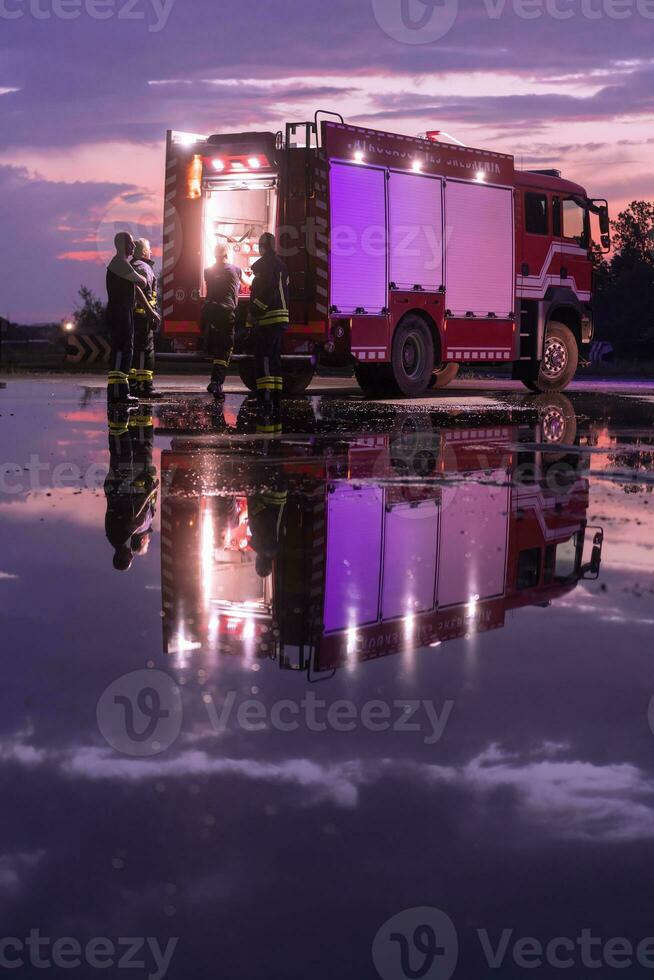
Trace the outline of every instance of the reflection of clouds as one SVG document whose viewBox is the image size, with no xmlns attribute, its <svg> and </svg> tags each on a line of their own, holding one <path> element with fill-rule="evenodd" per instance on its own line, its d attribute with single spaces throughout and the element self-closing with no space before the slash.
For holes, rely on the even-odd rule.
<svg viewBox="0 0 654 980">
<path fill-rule="evenodd" d="M 485 807 L 491 815 L 499 792 L 509 808 L 517 829 L 556 840 L 615 842 L 654 839 L 654 778 L 635 765 L 627 763 L 597 764 L 569 758 L 571 746 L 546 741 L 530 753 L 509 752 L 494 742 L 462 766 L 435 765 L 395 758 L 357 758 L 328 764 L 300 758 L 266 761 L 258 759 L 217 757 L 199 748 L 182 748 L 177 754 L 145 759 L 122 757 L 105 746 L 85 746 L 69 749 L 40 749 L 29 744 L 27 732 L 11 740 L 0 741 L 0 761 L 11 762 L 32 770 L 41 765 L 57 770 L 68 779 L 138 783 L 199 777 L 239 777 L 250 782 L 290 786 L 305 792 L 301 805 L 328 803 L 349 809 L 358 806 L 362 788 L 379 786 L 389 779 L 415 783 L 424 789 L 436 790 L 441 806 L 443 790 L 452 789 L 469 797 L 464 808 L 484 819 Z"/>
<path fill-rule="evenodd" d="M 82 492 L 71 488 L 42 491 L 14 497 L 9 501 L 0 503 L 0 517 L 7 514 L 13 522 L 20 520 L 32 523 L 39 517 L 54 518 L 72 525 L 95 527 L 103 525 L 106 502 L 102 487 L 95 489 L 86 489 Z"/>
<path fill-rule="evenodd" d="M 8 893 L 13 896 L 20 889 L 24 872 L 28 871 L 37 865 L 45 854 L 43 850 L 29 852 L 21 852 L 13 854 L 0 854 L 0 893 Z"/>
<path fill-rule="evenodd" d="M 357 761 L 331 765 L 315 763 L 307 759 L 289 759 L 278 762 L 263 762 L 259 760 L 216 758 L 201 750 L 186 750 L 172 758 L 136 759 L 117 756 L 108 749 L 96 747 L 84 747 L 73 752 L 63 766 L 68 774 L 96 780 L 111 779 L 134 781 L 207 775 L 239 775 L 249 780 L 294 785 L 310 791 L 312 797 L 308 802 L 315 803 L 330 800 L 339 806 L 352 807 L 358 802 L 358 785 L 361 780 L 362 766 Z"/>
<path fill-rule="evenodd" d="M 628 763 L 599 765 L 578 760 L 565 760 L 560 757 L 567 747 L 546 744 L 527 761 L 522 756 L 504 751 L 495 743 L 461 768 L 431 766 L 418 768 L 421 773 L 437 783 L 446 783 L 471 792 L 483 800 L 499 790 L 514 790 L 516 797 L 517 815 L 539 824 L 539 830 L 554 838 L 603 841 L 625 841 L 654 838 L 654 780 L 637 767 Z"/>
<path fill-rule="evenodd" d="M 18 580 L 19 576 L 15 575 L 16 574 L 0 571 L 0 581 L 5 580 Z"/>
</svg>

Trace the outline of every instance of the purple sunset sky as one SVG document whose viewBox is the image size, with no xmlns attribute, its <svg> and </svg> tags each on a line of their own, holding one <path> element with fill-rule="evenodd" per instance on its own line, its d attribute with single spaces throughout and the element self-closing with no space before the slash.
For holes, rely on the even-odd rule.
<svg viewBox="0 0 654 980">
<path fill-rule="evenodd" d="M 4 232 L 0 314 L 24 322 L 55 319 L 69 315 L 81 282 L 103 292 L 103 266 L 116 222 L 124 221 L 157 239 L 160 225 L 165 131 L 171 128 L 201 133 L 282 127 L 284 121 L 311 118 L 317 107 L 341 111 L 347 121 L 410 134 L 441 127 L 467 143 L 513 153 L 523 167 L 557 166 L 596 196 L 608 196 L 613 214 L 633 198 L 654 199 L 654 0 L 461 0 L 457 8 L 454 0 L 335 0 L 251 1 L 243 6 L 205 0 L 0 0 L 2 58 L 0 62 L 0 226 Z M 401 14 L 426 23 L 422 31 L 406 27 Z"/>
</svg>

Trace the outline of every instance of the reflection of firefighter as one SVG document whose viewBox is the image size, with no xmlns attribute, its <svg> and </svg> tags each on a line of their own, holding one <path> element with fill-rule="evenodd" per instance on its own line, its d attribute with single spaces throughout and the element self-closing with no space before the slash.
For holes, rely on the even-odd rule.
<svg viewBox="0 0 654 980">
<path fill-rule="evenodd" d="M 228 263 L 228 248 L 224 245 L 217 245 L 215 252 L 216 264 L 205 270 L 204 275 L 207 293 L 201 316 L 201 327 L 207 352 L 214 357 L 211 380 L 207 390 L 218 400 L 224 399 L 223 387 L 233 348 L 237 305 L 242 276 L 239 266 Z"/>
<path fill-rule="evenodd" d="M 276 253 L 274 235 L 265 232 L 259 240 L 260 257 L 252 267 L 254 278 L 252 284 L 249 311 L 249 321 L 251 325 L 257 381 L 258 405 L 258 427 L 261 432 L 281 432 L 281 405 L 282 383 L 281 350 L 283 332 L 289 325 L 288 301 L 289 297 L 289 276 L 286 266 Z"/>
<path fill-rule="evenodd" d="M 266 490 L 260 494 L 256 494 L 248 498 L 248 518 L 250 533 L 250 545 L 256 553 L 255 567 L 258 575 L 263 578 L 267 577 L 272 571 L 273 563 L 279 549 L 281 525 L 287 499 L 287 491 Z"/>
<path fill-rule="evenodd" d="M 132 266 L 146 281 L 146 286 L 142 290 L 143 296 L 147 302 L 148 309 L 144 308 L 142 298 L 137 297 L 134 318 L 134 356 L 129 378 L 131 394 L 145 398 L 153 396 L 153 386 L 155 359 L 154 328 L 151 312 L 157 308 L 157 283 L 151 253 L 150 242 L 146 239 L 140 239 L 135 242 L 135 248 Z"/>
<path fill-rule="evenodd" d="M 147 553 L 155 515 L 158 483 L 156 469 L 152 460 L 154 441 L 153 421 L 151 414 L 128 415 L 127 411 L 115 410 L 109 416 L 109 429 L 110 468 L 104 484 L 107 506 L 105 528 L 107 538 L 114 549 L 113 565 L 116 570 L 124 571 L 130 568 L 134 554 L 143 555 Z"/>
</svg>

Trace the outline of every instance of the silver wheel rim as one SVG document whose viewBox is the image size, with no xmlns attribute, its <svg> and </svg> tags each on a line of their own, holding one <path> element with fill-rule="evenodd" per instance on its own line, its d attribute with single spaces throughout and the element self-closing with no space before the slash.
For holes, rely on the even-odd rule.
<svg viewBox="0 0 654 980">
<path fill-rule="evenodd" d="M 555 379 L 565 372 L 568 362 L 568 353 L 566 345 L 556 337 L 551 337 L 546 340 L 542 366 L 543 374 L 550 379 Z"/>
<path fill-rule="evenodd" d="M 564 415 L 558 410 L 554 408 L 550 408 L 542 418 L 542 433 L 543 441 L 552 444 L 561 442 L 565 433 L 566 424 Z"/>
</svg>

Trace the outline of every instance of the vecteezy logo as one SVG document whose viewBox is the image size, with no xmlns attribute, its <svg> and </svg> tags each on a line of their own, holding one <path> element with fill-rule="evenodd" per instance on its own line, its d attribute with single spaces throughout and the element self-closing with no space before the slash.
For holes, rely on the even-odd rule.
<svg viewBox="0 0 654 980">
<path fill-rule="evenodd" d="M 447 914 L 437 908 L 419 907 L 402 911 L 386 921 L 376 934 L 372 947 L 373 964 L 382 980 L 450 980 L 458 961 L 458 937 L 453 923 Z"/>
<path fill-rule="evenodd" d="M 99 699 L 96 714 L 99 729 L 108 744 L 117 751 L 130 756 L 145 757 L 159 754 L 171 746 L 178 736 L 181 729 L 183 715 L 180 689 L 169 675 L 161 671 L 144 669 L 125 674 L 107 687 Z"/>
<path fill-rule="evenodd" d="M 387 35 L 398 42 L 415 45 L 432 43 L 444 37 L 455 24 L 458 14 L 459 0 L 372 0 L 373 11 L 378 24 Z"/>
</svg>

